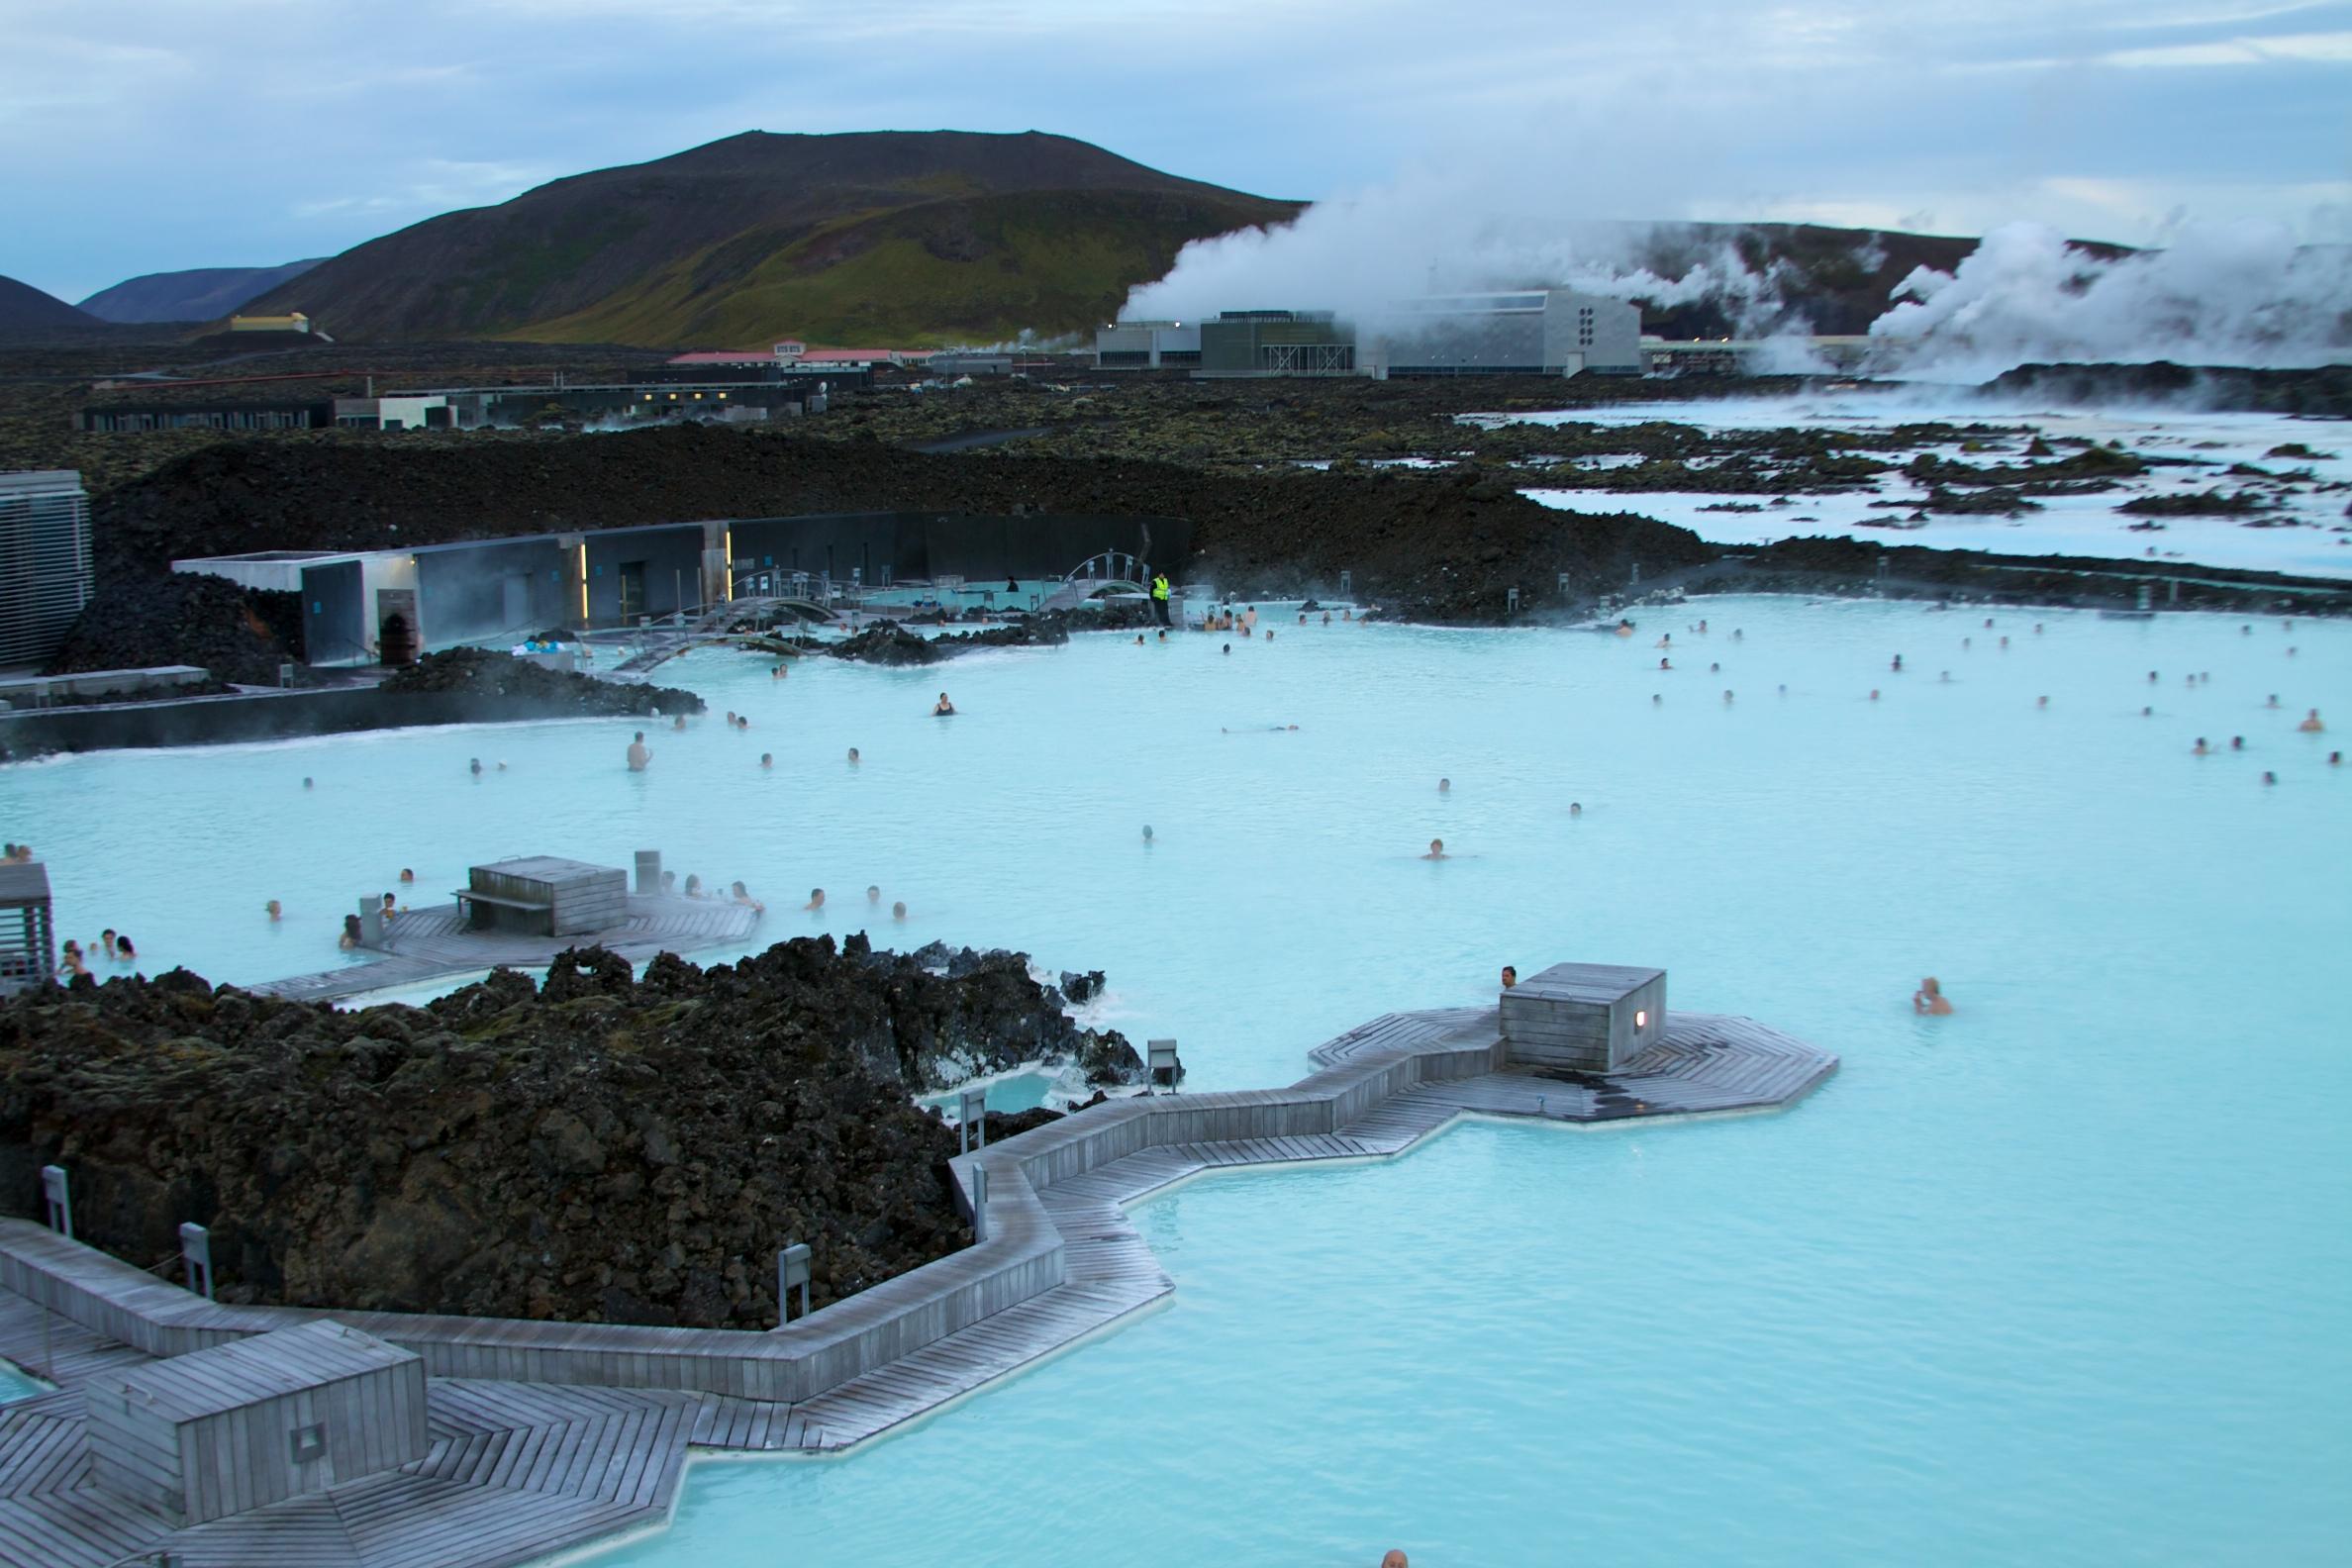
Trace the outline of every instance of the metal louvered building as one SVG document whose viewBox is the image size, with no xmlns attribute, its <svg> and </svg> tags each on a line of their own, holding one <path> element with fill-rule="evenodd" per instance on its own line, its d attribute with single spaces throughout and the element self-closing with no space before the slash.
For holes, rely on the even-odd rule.
<svg viewBox="0 0 2352 1568">
<path fill-rule="evenodd" d="M 54 652 L 91 596 L 92 566 L 88 498 L 79 473 L 68 469 L 0 473 L 0 668 L 43 663 Z"/>
</svg>

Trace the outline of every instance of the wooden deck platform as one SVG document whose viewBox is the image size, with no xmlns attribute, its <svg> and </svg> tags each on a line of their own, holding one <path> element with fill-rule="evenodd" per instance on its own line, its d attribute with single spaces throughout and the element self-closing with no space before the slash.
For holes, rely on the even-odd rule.
<svg viewBox="0 0 2352 1568">
<path fill-rule="evenodd" d="M 736 943 L 749 937 L 759 922 L 757 910 L 726 900 L 628 895 L 624 924 L 606 931 L 560 936 L 542 936 L 472 929 L 453 903 L 398 912 L 388 922 L 380 955 L 369 961 L 254 985 L 251 991 L 299 1000 L 326 1001 L 376 991 L 413 986 L 494 967 L 542 968 L 564 949 L 602 944 L 636 964 L 663 951 L 685 954 L 700 948 Z"/>
<path fill-rule="evenodd" d="M 427 1384 L 431 1450 L 402 1469 L 183 1530 L 93 1485 L 82 1440 L 81 1387 L 148 1358 L 0 1288 L 0 1355 L 56 1380 L 60 1391 L 0 1408 L 0 1568 L 93 1568 L 167 1547 L 185 1564 L 500 1568 L 667 1517 L 688 1447 L 819 1454 L 848 1448 L 1070 1346 L 1168 1297 L 1175 1285 L 1126 1215 L 1135 1201 L 1203 1172 L 1255 1165 L 1396 1156 L 1467 1113 L 1593 1124 L 1760 1109 L 1794 1102 L 1834 1072 L 1837 1058 L 1745 1018 L 1672 1013 L 1662 1041 L 1615 1075 L 1506 1070 L 1494 1008 L 1384 1015 L 1312 1051 L 1319 1072 L 1289 1090 L 1150 1097 L 1111 1103 L 956 1159 L 960 1183 L 986 1162 L 991 1240 L 766 1334 L 424 1319 L 408 1341 L 432 1360 L 474 1338 L 527 1358 L 515 1364 L 554 1370 L 572 1353 L 628 1388 L 565 1372 L 563 1384 L 437 1375 Z M 768 1401 L 690 1385 L 696 1355 L 833 1357 L 870 1332 L 892 1347 L 849 1375 L 801 1374 L 807 1397 Z M 1042 1256 L 1058 1262 L 1041 1287 L 927 1337 L 912 1324 L 947 1321 L 946 1302 L 974 1290 L 991 1251 L 1024 1268 Z M 60 1299 L 56 1237 L 13 1233 L 0 1222 L 0 1269 Z M 146 1279 L 76 1310 L 143 1333 L 175 1293 Z M 272 1309 L 204 1308 L 183 1321 L 212 1331 L 259 1331 L 287 1316 Z M 403 1343 L 399 1314 L 337 1314 L 375 1334 Z"/>
</svg>

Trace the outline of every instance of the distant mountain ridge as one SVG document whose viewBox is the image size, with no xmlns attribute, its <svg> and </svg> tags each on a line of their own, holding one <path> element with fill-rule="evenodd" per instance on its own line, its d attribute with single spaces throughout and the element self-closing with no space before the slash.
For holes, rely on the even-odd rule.
<svg viewBox="0 0 2352 1568">
<path fill-rule="evenodd" d="M 102 324 L 97 319 L 67 303 L 16 279 L 0 276 L 0 330 L 41 330 L 96 327 Z"/>
<path fill-rule="evenodd" d="M 341 339 L 499 338 L 660 346 L 750 346 L 789 336 L 824 343 L 918 344 L 1082 330 L 1113 315 L 1131 286 L 1163 275 L 1188 241 L 1290 221 L 1303 207 L 1162 173 L 1074 139 L 1037 133 L 885 132 L 812 136 L 747 133 L 650 162 L 560 178 L 494 207 L 448 213 L 355 247 L 245 303 L 254 313 L 305 310 Z"/>
<path fill-rule="evenodd" d="M 315 257 L 273 266 L 199 268 L 140 275 L 99 291 L 80 302 L 79 309 L 103 321 L 127 324 L 214 321 L 231 314 L 259 295 L 318 266 L 324 258 Z"/>
</svg>

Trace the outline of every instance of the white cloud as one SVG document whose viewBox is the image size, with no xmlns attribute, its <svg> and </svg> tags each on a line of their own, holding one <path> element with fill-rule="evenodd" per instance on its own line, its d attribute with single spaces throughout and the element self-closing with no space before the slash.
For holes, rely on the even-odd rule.
<svg viewBox="0 0 2352 1568">
<path fill-rule="evenodd" d="M 2256 66 L 2277 62 L 2352 63 L 2352 31 L 2276 36 L 2243 36 L 2214 42 L 2154 47 L 2114 51 L 2093 56 L 2093 63 L 2125 68 L 2196 68 L 2225 66 Z"/>
</svg>

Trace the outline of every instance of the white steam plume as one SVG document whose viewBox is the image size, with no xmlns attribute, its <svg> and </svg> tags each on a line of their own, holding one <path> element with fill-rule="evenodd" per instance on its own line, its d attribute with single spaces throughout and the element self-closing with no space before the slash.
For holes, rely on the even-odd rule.
<svg viewBox="0 0 2352 1568">
<path fill-rule="evenodd" d="M 1892 366 L 1983 378 L 2025 362 L 2172 360 L 2179 363 L 2270 367 L 2306 366 L 2352 359 L 2352 246 L 2300 246 L 2280 225 L 2186 225 L 2167 248 L 2103 260 L 2070 248 L 2056 230 L 2020 223 L 1996 230 L 1951 273 L 1917 267 L 1898 288 L 1899 302 L 1870 328 Z"/>
<path fill-rule="evenodd" d="M 1321 308 L 1377 328 L 1397 302 L 1432 293 L 1562 285 L 1664 309 L 1704 303 L 1718 308 L 1740 336 L 1770 341 L 1757 368 L 1798 373 L 1828 368 L 1807 341 L 1800 274 L 1783 261 L 1753 271 L 1732 243 L 1738 231 L 1562 216 L 1627 204 L 1627 193 L 1537 189 L 1418 169 L 1386 187 L 1315 204 L 1286 229 L 1242 232 L 1185 245 L 1168 276 L 1130 292 L 1123 317 L 1193 320 L 1226 309 Z M 2071 248 L 2057 232 L 2033 224 L 1999 228 L 1951 274 L 1915 268 L 1871 327 L 1874 370 L 1951 380 L 1988 378 L 2019 363 L 2103 360 L 2278 366 L 2314 365 L 2352 359 L 2352 246 L 2300 246 L 2280 225 L 2184 225 L 2167 248 L 2105 261 Z M 1884 263 L 1882 244 L 1873 236 L 1858 245 L 1853 262 L 1866 273 Z"/>
<path fill-rule="evenodd" d="M 1401 302 L 1431 294 L 1555 286 L 1670 307 L 1707 301 L 1720 306 L 1747 331 L 1761 335 L 1781 321 L 1781 277 L 1750 271 L 1723 234 L 1702 240 L 1692 227 L 1562 216 L 1622 204 L 1627 196 L 1589 185 L 1590 163 L 1547 179 L 1515 165 L 1509 180 L 1416 168 L 1389 186 L 1316 203 L 1287 228 L 1251 230 L 1188 244 L 1165 278 L 1130 291 L 1123 318 L 1194 320 L 1225 309 L 1327 309 L 1358 322 L 1379 322 Z"/>
</svg>

